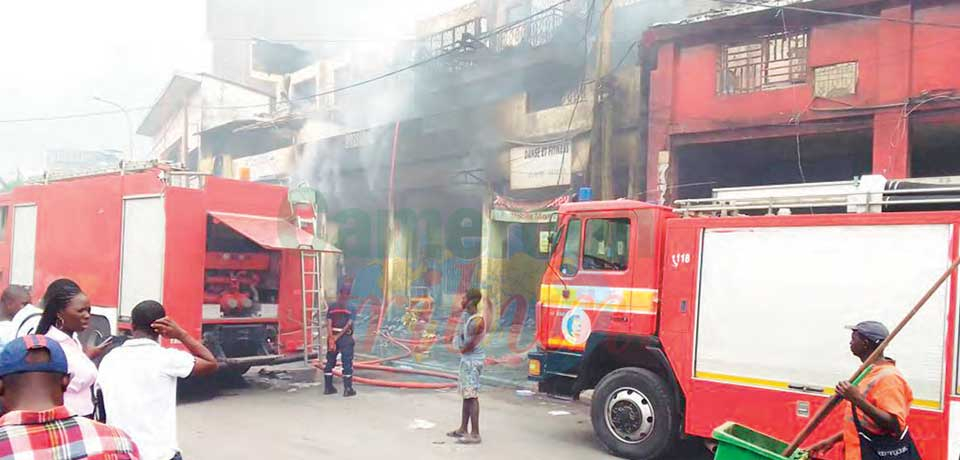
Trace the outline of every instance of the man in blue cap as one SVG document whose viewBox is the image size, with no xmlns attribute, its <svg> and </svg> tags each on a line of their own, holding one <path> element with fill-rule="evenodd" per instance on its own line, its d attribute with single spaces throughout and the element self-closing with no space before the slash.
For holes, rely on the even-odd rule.
<svg viewBox="0 0 960 460">
<path fill-rule="evenodd" d="M 28 335 L 8 343 L 0 355 L 0 396 L 4 406 L 9 412 L 0 419 L 0 460 L 16 460 L 22 458 L 59 458 L 105 460 L 140 460 L 138 449 L 129 436 L 117 429 L 70 413 L 63 405 L 63 395 L 70 381 L 66 356 L 60 345 L 44 336 Z"/>
<path fill-rule="evenodd" d="M 840 382 L 836 388 L 837 394 L 845 400 L 842 431 L 816 444 L 809 449 L 812 458 L 819 458 L 837 447 L 842 447 L 844 460 L 857 460 L 869 458 L 920 458 L 906 455 L 902 456 L 886 455 L 891 452 L 880 452 L 875 444 L 879 439 L 890 437 L 899 441 L 906 450 L 897 450 L 897 454 L 916 454 L 916 449 L 908 435 L 907 419 L 913 399 L 912 390 L 892 359 L 882 356 L 868 369 L 867 374 L 857 385 L 847 381 Z M 882 323 L 875 321 L 865 321 L 853 326 L 847 326 L 851 331 L 850 352 L 863 362 L 867 361 L 889 335 L 889 331 Z"/>
</svg>

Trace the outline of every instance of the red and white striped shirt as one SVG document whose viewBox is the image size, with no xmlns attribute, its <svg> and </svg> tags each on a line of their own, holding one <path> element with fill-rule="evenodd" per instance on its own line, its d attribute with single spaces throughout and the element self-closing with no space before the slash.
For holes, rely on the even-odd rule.
<svg viewBox="0 0 960 460">
<path fill-rule="evenodd" d="M 17 411 L 11 412 L 0 418 L 0 460 L 71 460 L 80 459 L 103 460 L 140 460 L 137 447 L 128 435 L 118 429 L 84 418 L 72 415 L 65 407 L 60 406 L 50 410 L 39 412 Z"/>
</svg>

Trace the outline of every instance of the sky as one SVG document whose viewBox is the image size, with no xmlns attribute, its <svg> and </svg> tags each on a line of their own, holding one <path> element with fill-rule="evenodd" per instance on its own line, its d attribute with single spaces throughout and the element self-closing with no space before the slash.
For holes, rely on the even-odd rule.
<svg viewBox="0 0 960 460">
<path fill-rule="evenodd" d="M 131 136 L 135 137 L 135 150 L 139 156 L 148 149 L 148 139 L 133 134 L 146 112 L 175 72 L 209 72 L 211 48 L 206 38 L 205 0 L 32 0 L 6 4 L 0 19 L 0 54 L 4 61 L 4 72 L 0 72 L 0 175 L 9 176 L 19 168 L 28 174 L 42 171 L 44 151 L 55 149 L 113 149 L 126 151 Z M 413 21 L 465 4 L 467 0 L 377 0 L 384 8 L 374 8 L 359 25 L 374 31 L 377 20 L 389 25 L 391 31 L 413 30 Z M 111 101 L 129 109 L 132 127 L 128 128 L 123 114 L 54 121 L 12 123 L 12 120 L 117 110 L 94 97 Z"/>
</svg>

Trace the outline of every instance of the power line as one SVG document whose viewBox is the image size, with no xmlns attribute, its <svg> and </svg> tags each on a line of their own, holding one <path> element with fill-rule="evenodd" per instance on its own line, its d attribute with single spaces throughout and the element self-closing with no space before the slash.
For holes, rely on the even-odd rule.
<svg viewBox="0 0 960 460">
<path fill-rule="evenodd" d="M 273 38 L 247 37 L 212 37 L 209 41 L 237 41 L 246 42 L 258 40 L 275 43 L 308 43 L 312 42 L 321 43 L 375 43 L 380 42 L 384 43 L 397 42 L 407 42 L 418 41 L 417 37 L 348 37 L 340 38 L 303 36 L 305 37 Z"/>
<path fill-rule="evenodd" d="M 430 63 L 444 57 L 464 51 L 463 47 L 456 46 L 425 59 L 414 62 L 401 68 L 344 86 L 289 100 L 288 102 L 299 102 L 333 94 L 379 81 Z M 553 5 L 511 23 L 502 26 L 484 34 L 480 35 L 474 38 L 478 42 L 513 29 L 552 11 L 573 0 L 561 0 Z M 268 106 L 269 104 L 250 105 L 219 107 L 225 109 L 231 109 L 254 108 Z"/>
<path fill-rule="evenodd" d="M 571 114 L 564 136 L 553 141 L 557 142 L 565 140 L 569 137 L 576 114 L 578 108 L 584 96 L 585 91 L 584 87 L 587 79 L 589 54 L 590 49 L 589 42 L 589 37 L 594 17 L 593 14 L 596 9 L 596 0 L 592 0 L 589 9 L 584 27 L 583 46 L 584 44 L 583 67 L 583 76 L 580 80 L 578 90 L 579 94 L 572 109 Z M 557 185 L 561 185 L 563 174 L 563 165 L 565 160 L 566 150 L 561 150 L 560 166 L 557 179 Z M 613 4 L 613 0 L 609 0 L 607 7 Z M 573 147 L 571 142 L 571 157 Z M 572 159 L 571 161 L 571 175 L 572 173 Z M 605 7 L 604 12 L 607 12 Z"/>
<path fill-rule="evenodd" d="M 285 102 L 298 102 L 312 99 L 344 91 L 385 79 L 456 53 L 461 52 L 463 48 L 455 47 L 438 54 L 383 74 L 344 86 L 291 100 Z M 104 111 L 52 116 L 9 119 L 0 119 L 0 124 L 53 121 L 86 118 L 118 114 L 123 112 L 118 110 L 116 111 Z M 573 0 L 561 0 L 553 5 L 513 22 L 500 27 L 476 38 L 479 41 L 483 40 L 515 28 L 554 10 Z M 207 109 L 224 110 L 269 107 L 271 103 L 259 104 L 228 106 L 219 106 L 203 107 Z M 151 110 L 153 106 L 132 107 L 127 111 L 138 111 Z"/>
<path fill-rule="evenodd" d="M 634 40 L 621 58 L 610 74 L 615 74 L 626 60 L 635 47 L 638 45 L 638 41 Z"/>
<path fill-rule="evenodd" d="M 941 23 L 910 20 L 837 11 L 822 10 L 804 7 L 786 5 L 782 6 L 771 5 L 749 0 L 717 0 L 723 3 L 757 7 L 776 10 L 788 10 L 819 14 L 919 25 L 960 29 L 960 24 Z M 374 77 L 312 95 L 291 100 L 288 102 L 298 102 L 337 93 L 385 79 L 461 51 L 462 48 L 455 47 L 431 57 Z M 79 113 L 75 114 L 7 119 L 0 119 L 0 124 L 8 124 L 68 120 L 120 114 L 122 110 Z M 478 41 L 494 36 L 517 27 L 555 9 L 572 0 L 563 0 L 553 5 L 524 18 L 498 28 L 477 38 Z M 589 30 L 591 26 L 596 0 L 593 0 L 585 28 L 586 32 L 583 40 L 587 56 L 589 52 L 588 44 Z M 269 103 L 264 104 L 204 107 L 208 109 L 221 109 L 225 110 L 264 107 L 269 107 Z M 543 143 L 557 142 L 568 137 L 576 113 L 576 109 L 583 97 L 579 97 L 572 112 L 567 131 L 563 138 Z M 153 106 L 132 107 L 128 111 L 139 111 L 150 110 Z M 629 54 L 636 42 L 635 41 L 617 66 L 619 67 Z M 318 39 L 316 41 L 348 41 L 339 39 Z M 610 2 L 604 9 L 604 12 L 614 3 Z M 581 88 L 586 78 L 581 81 Z M 584 66 L 586 69 L 586 58 Z"/>
<path fill-rule="evenodd" d="M 771 5 L 760 2 L 747 0 L 717 0 L 723 3 L 757 7 L 767 10 L 789 10 L 816 14 L 854 18 L 884 21 L 906 24 L 948 28 L 960 29 L 960 24 L 943 23 L 913 20 L 846 12 L 816 9 L 807 7 L 784 5 Z"/>
<path fill-rule="evenodd" d="M 800 176 L 801 182 L 805 184 L 807 182 L 805 172 L 803 166 L 801 147 L 801 114 L 798 99 L 798 86 L 793 84 L 792 91 L 794 109 L 798 111 L 794 117 L 795 131 L 795 136 L 796 156 L 798 171 Z M 778 14 L 780 18 L 784 37 L 788 37 L 788 27 L 786 21 L 786 14 L 785 10 L 778 10 Z M 813 212 L 811 207 L 811 213 Z"/>
<path fill-rule="evenodd" d="M 34 122 L 54 121 L 96 117 L 101 116 L 121 114 L 124 111 L 116 110 L 108 111 L 91 112 L 63 115 L 36 117 L 5 119 L 0 119 L 0 124 L 8 124 Z M 146 107 L 136 107 L 127 109 L 128 112 L 133 111 L 142 111 L 152 109 L 151 105 Z"/>
</svg>

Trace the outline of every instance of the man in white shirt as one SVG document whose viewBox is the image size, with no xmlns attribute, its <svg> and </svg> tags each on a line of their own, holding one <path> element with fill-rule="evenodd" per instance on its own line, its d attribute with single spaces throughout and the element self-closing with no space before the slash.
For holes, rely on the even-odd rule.
<svg viewBox="0 0 960 460">
<path fill-rule="evenodd" d="M 106 355 L 100 365 L 98 384 L 102 390 L 107 423 L 128 433 L 138 445 L 143 460 L 168 460 L 181 458 L 177 440 L 176 405 L 177 379 L 211 374 L 216 371 L 218 364 L 213 354 L 166 315 L 164 308 L 156 301 L 143 301 L 134 308 L 131 315 L 132 338 Z M 182 342 L 189 352 L 160 347 L 159 335 Z"/>
<path fill-rule="evenodd" d="M 5 289 L 0 297 L 0 314 L 11 321 L 6 333 L 0 339 L 7 344 L 16 338 L 34 334 L 43 312 L 41 309 L 32 305 L 29 291 L 22 286 L 11 285 Z"/>
</svg>

